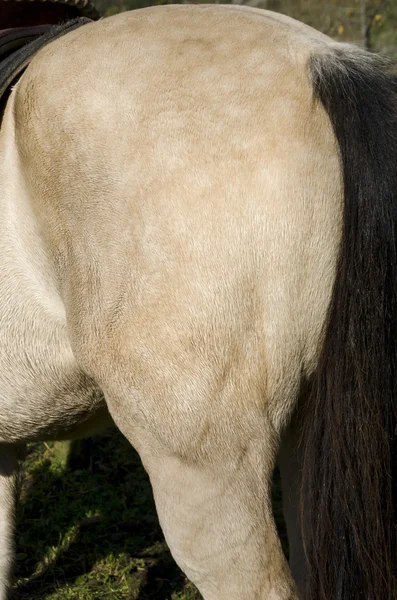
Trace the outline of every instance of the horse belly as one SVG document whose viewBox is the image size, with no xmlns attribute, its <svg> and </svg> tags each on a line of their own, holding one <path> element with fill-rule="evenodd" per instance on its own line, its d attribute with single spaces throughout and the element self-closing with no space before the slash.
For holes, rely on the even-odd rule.
<svg viewBox="0 0 397 600">
<path fill-rule="evenodd" d="M 31 315 L 35 308 L 26 296 L 20 296 L 18 300 L 13 295 L 13 301 L 21 302 L 27 309 L 27 313 L 15 307 L 13 312 L 6 313 L 0 309 L 0 333 L 2 341 L 0 352 L 0 442 L 15 443 L 39 440 L 68 439 L 85 436 L 85 431 L 90 432 L 107 424 L 108 414 L 102 393 L 90 378 L 85 375 L 77 365 L 70 350 L 70 345 L 59 343 L 59 325 L 51 322 L 47 315 L 36 310 L 34 320 Z"/>
<path fill-rule="evenodd" d="M 0 135 L 0 199 L 2 216 L 0 229 L 0 442 L 15 443 L 40 439 L 53 439 L 83 434 L 83 423 L 91 421 L 87 428 L 100 426 L 108 417 L 102 393 L 90 378 L 85 375 L 76 363 L 68 337 L 64 308 L 58 294 L 52 266 L 43 244 L 34 214 L 31 209 L 23 179 L 18 167 L 19 159 L 13 140 L 9 111 L 7 109 Z"/>
</svg>

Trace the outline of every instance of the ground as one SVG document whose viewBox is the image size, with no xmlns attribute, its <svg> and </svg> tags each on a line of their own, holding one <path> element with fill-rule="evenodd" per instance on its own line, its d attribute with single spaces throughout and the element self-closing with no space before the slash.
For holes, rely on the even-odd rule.
<svg viewBox="0 0 397 600">
<path fill-rule="evenodd" d="M 88 441 L 78 447 L 68 444 L 32 444 L 29 449 L 22 494 L 17 513 L 17 543 L 16 598 L 32 600 L 197 600 L 202 598 L 180 571 L 170 555 L 157 520 L 149 481 L 138 456 L 125 439 L 116 430 L 110 430 L 103 435 Z M 282 520 L 279 478 L 276 473 L 274 488 L 274 510 L 285 544 L 285 533 Z"/>
</svg>

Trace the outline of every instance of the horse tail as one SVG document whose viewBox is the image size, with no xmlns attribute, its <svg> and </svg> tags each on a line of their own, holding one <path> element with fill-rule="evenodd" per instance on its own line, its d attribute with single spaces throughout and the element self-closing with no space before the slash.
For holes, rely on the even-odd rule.
<svg viewBox="0 0 397 600">
<path fill-rule="evenodd" d="M 308 569 L 305 600 L 397 600 L 396 496 L 397 488 L 397 214 L 397 105 L 393 82 L 380 58 L 355 48 L 333 46 L 327 53 L 312 56 L 309 67 L 316 101 L 320 101 L 328 114 L 339 148 L 344 190 L 342 237 L 338 264 L 321 355 L 307 403 L 305 417 L 302 501 L 302 526 Z"/>
</svg>

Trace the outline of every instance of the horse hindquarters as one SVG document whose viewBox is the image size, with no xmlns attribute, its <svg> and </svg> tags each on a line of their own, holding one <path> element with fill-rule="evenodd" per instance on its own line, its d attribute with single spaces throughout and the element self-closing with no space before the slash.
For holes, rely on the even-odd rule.
<svg viewBox="0 0 397 600">
<path fill-rule="evenodd" d="M 79 366 L 102 388 L 114 421 L 139 452 L 151 478 L 160 519 L 174 557 L 208 600 L 289 600 L 297 597 L 276 533 L 270 502 L 270 483 L 280 431 L 296 399 L 303 373 L 312 370 L 332 287 L 339 236 L 340 190 L 335 180 L 340 172 L 334 137 L 322 110 L 313 109 L 311 87 L 305 72 L 310 42 L 298 28 L 279 26 L 277 18 L 234 8 L 171 7 L 151 10 L 150 28 L 142 10 L 88 26 L 83 36 L 67 36 L 90 63 L 80 74 L 60 41 L 52 54 L 44 50 L 28 70 L 17 87 L 15 113 L 21 166 L 46 245 L 54 258 L 74 356 Z M 97 55 L 106 56 L 107 85 L 98 87 L 104 72 Z M 191 51 L 185 52 L 185 40 L 174 41 L 173 32 L 185 31 Z M 235 60 L 235 39 L 241 39 L 238 69 Z M 93 112 L 91 89 L 98 95 L 97 116 Z M 202 69 L 203 48 L 209 48 L 207 69 Z M 139 47 L 144 62 L 129 61 Z M 297 53 L 284 52 L 295 43 Z"/>
</svg>

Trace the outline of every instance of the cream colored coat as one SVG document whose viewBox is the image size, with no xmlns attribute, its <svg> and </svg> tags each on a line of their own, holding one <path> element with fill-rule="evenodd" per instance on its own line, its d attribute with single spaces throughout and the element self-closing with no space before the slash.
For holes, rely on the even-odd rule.
<svg viewBox="0 0 397 600">
<path fill-rule="evenodd" d="M 340 170 L 336 142 L 324 110 L 315 102 L 307 68 L 310 54 L 327 52 L 333 41 L 286 17 L 248 8 L 207 5 L 158 7 L 127 13 L 79 28 L 40 51 L 12 93 L 0 133 L 0 474 L 0 600 L 6 599 L 11 559 L 12 500 L 16 448 L 29 440 L 83 436 L 109 421 L 106 406 L 117 425 L 137 449 L 150 476 L 161 524 L 174 558 L 207 600 L 296 600 L 297 593 L 281 550 L 270 507 L 269 487 L 282 429 L 294 409 L 302 381 L 314 371 L 331 292 L 340 237 L 341 201 Z"/>
</svg>

